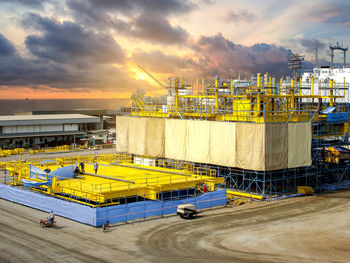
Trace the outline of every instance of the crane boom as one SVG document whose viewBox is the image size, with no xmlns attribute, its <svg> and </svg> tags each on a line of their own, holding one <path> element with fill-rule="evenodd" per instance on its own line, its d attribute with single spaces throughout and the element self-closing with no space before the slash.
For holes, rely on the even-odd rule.
<svg viewBox="0 0 350 263">
<path fill-rule="evenodd" d="M 139 65 L 137 65 L 139 68 L 149 76 L 158 84 L 162 87 L 164 88 L 166 87 L 162 82 L 157 79 L 149 72 L 145 69 Z"/>
</svg>

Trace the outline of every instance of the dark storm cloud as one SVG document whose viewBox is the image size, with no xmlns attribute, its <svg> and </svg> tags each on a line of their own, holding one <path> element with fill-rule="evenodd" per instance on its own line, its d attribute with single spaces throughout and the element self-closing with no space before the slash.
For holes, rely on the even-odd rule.
<svg viewBox="0 0 350 263">
<path fill-rule="evenodd" d="M 211 77 L 218 75 L 223 78 L 235 77 L 239 72 L 248 76 L 260 72 L 268 72 L 272 73 L 276 76 L 288 75 L 292 74 L 288 68 L 288 58 L 291 51 L 285 48 L 264 43 L 260 43 L 250 46 L 237 45 L 230 40 L 219 34 L 212 36 L 202 36 L 196 41 L 192 41 L 192 47 L 193 53 L 190 58 L 186 58 L 173 55 L 169 55 L 158 51 L 146 52 L 140 52 L 134 53 L 131 59 L 134 63 L 139 64 L 152 72 L 169 74 L 171 76 L 181 76 L 194 77 L 200 75 Z"/>
<path fill-rule="evenodd" d="M 306 51 L 311 52 L 315 52 L 315 49 L 318 48 L 318 49 L 325 48 L 326 46 L 326 44 L 316 39 L 300 39 L 300 44 L 307 49 L 306 50 Z"/>
<path fill-rule="evenodd" d="M 45 2 L 51 2 L 47 0 L 0 0 L 0 4 L 3 3 L 14 5 L 23 5 L 27 7 L 37 8 L 41 8 Z"/>
<path fill-rule="evenodd" d="M 122 68 L 116 68 L 109 64 L 97 64 L 92 67 L 82 67 L 74 62 L 74 55 L 71 59 L 72 63 L 60 63 L 55 60 L 49 60 L 45 57 L 38 57 L 26 58 L 21 56 L 15 49 L 10 41 L 4 36 L 0 34 L 0 57 L 1 61 L 0 66 L 0 86 L 26 86 L 35 89 L 40 88 L 40 85 L 47 85 L 53 88 L 74 91 L 87 91 L 93 89 L 98 89 L 102 91 L 129 91 L 145 84 L 136 81 L 130 78 L 127 71 Z"/>
<path fill-rule="evenodd" d="M 0 56 L 9 56 L 14 54 L 15 53 L 15 49 L 11 42 L 0 33 Z"/>
<path fill-rule="evenodd" d="M 117 0 L 68 0 L 67 3 L 68 7 L 69 7 L 80 13 L 83 13 L 89 10 L 97 10 L 100 12 L 117 12 L 128 15 L 132 15 L 136 12 L 155 12 L 159 13 L 163 15 L 176 14 L 181 13 L 181 14 L 189 12 L 196 8 L 198 6 L 193 1 L 179 0 Z"/>
<path fill-rule="evenodd" d="M 316 3 L 308 10 L 304 16 L 305 18 L 310 19 L 310 18 L 314 20 L 331 24 L 336 24 L 344 26 L 350 26 L 350 18 L 349 16 L 350 2 L 346 1 L 342 1 L 336 0 L 331 3 L 327 3 L 319 4 L 321 3 Z"/>
<path fill-rule="evenodd" d="M 167 19 L 160 17 L 155 17 L 147 14 L 139 16 L 134 22 L 130 34 L 133 36 L 142 39 L 146 39 L 151 42 L 158 43 L 167 44 L 171 45 L 174 44 L 180 44 L 186 42 L 188 38 L 188 33 L 182 28 L 178 26 L 172 27 Z"/>
<path fill-rule="evenodd" d="M 95 33 L 86 29 L 81 26 L 71 22 L 65 22 L 61 23 L 33 14 L 28 14 L 22 23 L 28 27 L 32 27 L 37 30 L 41 31 L 42 35 L 30 35 L 26 37 L 25 44 L 29 51 L 34 55 L 41 58 L 51 60 L 60 63 L 121 63 L 125 60 L 124 53 L 119 45 L 114 40 L 111 36 L 103 33 Z"/>
<path fill-rule="evenodd" d="M 197 41 L 193 43 L 193 48 L 197 53 L 200 58 L 199 64 L 204 72 L 211 75 L 220 75 L 224 77 L 231 77 L 239 72 L 242 72 L 247 74 L 270 71 L 277 75 L 283 75 L 289 73 L 287 62 L 290 51 L 287 49 L 263 43 L 253 45 L 249 47 L 235 44 L 231 41 L 225 38 L 220 34 L 213 36 L 203 36 Z"/>
<path fill-rule="evenodd" d="M 228 22 L 238 23 L 243 22 L 254 22 L 256 19 L 256 15 L 247 10 L 243 9 L 242 10 L 234 11 L 229 12 L 225 19 Z"/>
<path fill-rule="evenodd" d="M 134 38 L 140 39 L 154 43 L 159 43 L 164 45 L 184 43 L 187 40 L 188 34 L 186 30 L 178 26 L 171 25 L 168 19 L 168 15 L 179 14 L 185 14 L 196 8 L 196 4 L 190 1 L 170 0 L 165 0 L 161 1 L 155 0 L 121 0 L 117 1 L 101 0 L 97 1 L 93 0 L 87 1 L 68 1 L 67 5 L 73 13 L 76 21 L 90 27 L 103 31 L 110 29 L 114 30 L 116 34 L 120 34 Z"/>
</svg>

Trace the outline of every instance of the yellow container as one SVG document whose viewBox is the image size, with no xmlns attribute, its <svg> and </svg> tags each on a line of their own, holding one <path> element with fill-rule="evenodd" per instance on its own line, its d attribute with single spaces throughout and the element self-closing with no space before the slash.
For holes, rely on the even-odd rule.
<svg viewBox="0 0 350 263">
<path fill-rule="evenodd" d="M 308 186 L 298 186 L 297 189 L 298 194 L 309 195 L 313 194 L 313 188 Z"/>
</svg>

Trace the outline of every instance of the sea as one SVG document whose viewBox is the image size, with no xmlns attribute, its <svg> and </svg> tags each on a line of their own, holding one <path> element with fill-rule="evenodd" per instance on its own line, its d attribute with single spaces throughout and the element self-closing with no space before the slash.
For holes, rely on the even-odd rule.
<svg viewBox="0 0 350 263">
<path fill-rule="evenodd" d="M 16 100 L 0 100 L 0 115 L 10 115 L 35 111 L 46 111 L 65 110 L 88 109 L 115 110 L 119 107 L 124 107 L 130 105 L 130 99 L 124 98 L 115 98 L 111 99 L 38 99 Z"/>
</svg>

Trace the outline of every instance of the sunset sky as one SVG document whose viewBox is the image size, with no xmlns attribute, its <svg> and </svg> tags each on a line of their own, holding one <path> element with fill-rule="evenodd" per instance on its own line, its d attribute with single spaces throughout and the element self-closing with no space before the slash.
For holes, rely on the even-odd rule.
<svg viewBox="0 0 350 263">
<path fill-rule="evenodd" d="M 191 80 L 198 76 L 229 78 L 238 76 L 238 72 L 248 76 L 257 72 L 270 72 L 279 76 L 289 74 L 287 63 L 289 52 L 306 54 L 305 67 L 311 67 L 315 57 L 314 50 L 318 46 L 320 59 L 324 65 L 329 61 L 328 45 L 338 41 L 346 46 L 350 41 L 350 1 L 341 0 L 230 0 L 126 0 L 0 0 L 0 99 L 43 98 L 127 98 L 138 88 L 151 92 L 163 93 L 161 88 L 136 66 L 140 65 L 164 83 L 170 77 L 184 77 Z M 341 63 L 341 55 L 337 54 L 335 60 Z"/>
</svg>

